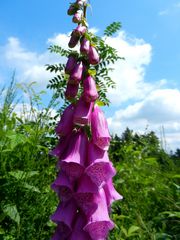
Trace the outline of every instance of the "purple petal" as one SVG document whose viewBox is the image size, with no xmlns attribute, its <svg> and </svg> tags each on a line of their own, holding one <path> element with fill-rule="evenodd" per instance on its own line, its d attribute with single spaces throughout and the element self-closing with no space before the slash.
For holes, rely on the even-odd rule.
<svg viewBox="0 0 180 240">
<path fill-rule="evenodd" d="M 75 224 L 71 235 L 69 240 L 91 240 L 91 239 L 88 233 L 83 230 L 84 226 L 86 225 L 87 221 L 86 217 L 84 216 L 85 215 L 79 212 L 76 217 Z"/>
<path fill-rule="evenodd" d="M 71 100 L 75 98 L 78 92 L 79 84 L 72 84 L 69 82 L 68 81 L 66 90 L 65 95 L 66 99 Z"/>
<path fill-rule="evenodd" d="M 83 81 L 83 98 L 86 99 L 84 100 L 88 102 L 95 101 L 98 97 L 98 93 L 96 88 L 96 84 L 92 76 L 91 77 L 90 75 L 86 77 Z"/>
<path fill-rule="evenodd" d="M 73 68 L 75 69 L 73 70 L 69 80 L 70 82 L 71 83 L 76 84 L 77 82 L 77 84 L 81 81 L 83 72 L 83 65 L 81 61 L 80 63 L 76 64 L 77 65 Z"/>
<path fill-rule="evenodd" d="M 74 34 L 78 35 L 76 36 L 80 36 L 84 35 L 87 29 L 85 26 L 80 25 L 79 24 L 75 30 L 74 29 Z"/>
<path fill-rule="evenodd" d="M 67 176 L 61 171 L 58 175 L 55 181 L 51 184 L 51 188 L 57 193 L 58 193 L 59 196 L 62 201 L 67 201 L 71 199 L 73 195 L 73 188 L 72 184 L 69 180 Z"/>
<path fill-rule="evenodd" d="M 107 151 L 104 151 L 99 148 L 91 142 L 92 143 L 89 143 L 88 153 L 88 157 L 89 161 L 88 162 L 89 166 L 86 168 L 85 172 L 98 187 L 100 187 L 105 184 L 105 182 L 109 180 L 111 178 L 116 174 L 116 171 L 112 164 L 109 160 L 108 156 Z"/>
<path fill-rule="evenodd" d="M 83 14 L 82 10 L 78 10 L 74 15 L 72 21 L 75 23 L 80 23 L 82 19 L 83 15 Z"/>
<path fill-rule="evenodd" d="M 74 35 L 74 30 L 71 35 L 71 37 L 68 44 L 69 48 L 74 48 L 77 44 L 79 41 L 80 37 L 75 34 Z"/>
<path fill-rule="evenodd" d="M 88 55 L 90 46 L 90 44 L 89 40 L 88 40 L 84 37 L 81 43 L 80 50 L 82 54 Z"/>
<path fill-rule="evenodd" d="M 77 9 L 78 8 L 76 8 L 72 5 L 71 5 L 68 10 L 67 13 L 69 15 L 74 15 L 76 13 Z"/>
<path fill-rule="evenodd" d="M 64 154 L 63 159 L 60 160 L 58 164 L 58 166 L 62 168 L 62 169 L 71 180 L 74 180 L 80 177 L 84 171 L 85 162 L 87 158 L 87 146 L 88 140 L 86 135 L 82 132 L 79 132 L 72 134 L 71 138 L 69 142 L 69 146 L 67 150 L 66 154 Z"/>
<path fill-rule="evenodd" d="M 100 148 L 104 150 L 108 150 L 110 143 L 110 139 L 111 139 L 108 128 L 107 120 L 106 120 L 102 111 L 97 105 L 95 105 L 94 110 L 91 115 L 91 121 L 92 137 L 94 144 L 95 144 Z"/>
<path fill-rule="evenodd" d="M 56 239 L 55 237 L 59 235 L 59 236 L 63 235 L 64 237 L 68 237 L 70 234 L 72 230 L 72 225 L 76 215 L 77 209 L 76 205 L 75 205 L 74 201 L 68 201 L 70 202 L 63 203 L 63 202 L 59 204 L 55 212 L 51 217 L 51 220 L 54 222 L 58 224 L 57 230 L 56 230 L 55 234 L 54 239 Z"/>
<path fill-rule="evenodd" d="M 74 68 L 77 63 L 77 61 L 75 57 L 73 56 L 69 56 L 68 60 L 66 64 L 65 71 L 66 74 L 71 74 L 71 72 L 72 72 Z"/>
<path fill-rule="evenodd" d="M 89 49 L 89 55 L 88 53 L 89 59 L 89 63 L 93 65 L 95 65 L 99 63 L 100 61 L 99 55 L 95 47 L 91 45 Z"/>
<path fill-rule="evenodd" d="M 90 121 L 90 118 L 92 110 L 94 104 L 91 102 L 85 102 L 82 97 L 81 97 L 78 102 L 76 106 L 76 108 L 74 114 L 74 124 L 80 125 L 81 126 L 88 125 Z"/>
<path fill-rule="evenodd" d="M 51 151 L 48 153 L 51 155 L 59 158 L 62 157 L 62 156 L 66 149 L 69 142 L 69 140 L 71 136 L 72 135 L 68 135 L 63 137 L 61 137 L 57 146 Z"/>
<path fill-rule="evenodd" d="M 61 136 L 65 136 L 71 133 L 73 129 L 74 125 L 73 123 L 74 109 L 74 105 L 72 104 L 70 105 L 65 109 L 57 126 L 55 130 L 57 135 Z"/>
<path fill-rule="evenodd" d="M 112 179 L 110 179 L 103 187 L 105 192 L 107 203 L 108 208 L 110 208 L 112 203 L 115 201 L 120 200 L 124 199 L 123 198 L 115 189 L 113 185 Z"/>
<path fill-rule="evenodd" d="M 89 219 L 88 223 L 87 224 L 84 228 L 84 230 L 88 232 L 90 236 L 93 240 L 99 240 L 106 239 L 110 230 L 112 230 L 114 226 L 114 223 L 110 220 L 106 203 L 106 199 L 105 194 L 103 189 L 102 188 L 99 192 L 100 201 L 96 210 Z"/>
</svg>

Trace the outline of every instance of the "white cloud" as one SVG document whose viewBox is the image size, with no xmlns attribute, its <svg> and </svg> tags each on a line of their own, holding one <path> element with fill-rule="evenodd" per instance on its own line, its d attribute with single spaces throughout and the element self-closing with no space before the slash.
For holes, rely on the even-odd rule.
<svg viewBox="0 0 180 240">
<path fill-rule="evenodd" d="M 157 89 L 148 94 L 142 101 L 139 101 L 125 108 L 115 112 L 115 113 L 112 117 L 108 119 L 111 131 L 114 133 L 122 133 L 126 127 L 128 127 L 138 132 L 144 132 L 147 126 L 152 130 L 153 130 L 158 134 L 162 126 L 165 130 L 167 143 L 169 146 L 169 148 L 177 148 L 180 141 L 180 105 L 178 104 L 180 101 L 180 91 L 177 89 Z"/>
<path fill-rule="evenodd" d="M 169 10 L 167 9 L 160 11 L 158 13 L 159 16 L 164 16 L 169 14 Z"/>
</svg>

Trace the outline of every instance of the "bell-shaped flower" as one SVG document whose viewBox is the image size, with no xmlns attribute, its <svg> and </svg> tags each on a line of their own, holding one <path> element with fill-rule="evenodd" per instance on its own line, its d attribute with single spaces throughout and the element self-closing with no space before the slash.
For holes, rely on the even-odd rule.
<svg viewBox="0 0 180 240">
<path fill-rule="evenodd" d="M 79 84 L 73 84 L 69 82 L 68 81 L 66 89 L 65 94 L 66 99 L 71 100 L 75 98 L 78 92 Z"/>
<path fill-rule="evenodd" d="M 87 29 L 85 26 L 80 25 L 79 24 L 75 30 L 74 29 L 74 34 L 78 35 L 76 36 L 80 36 L 84 35 Z"/>
<path fill-rule="evenodd" d="M 90 64 L 95 65 L 99 63 L 100 62 L 100 58 L 98 53 L 95 47 L 91 45 L 90 45 L 88 57 L 89 61 Z"/>
<path fill-rule="evenodd" d="M 76 193 L 74 193 L 74 197 L 78 206 L 87 217 L 90 217 L 97 208 L 98 204 L 99 198 L 97 198 L 98 188 L 86 174 L 85 174 L 79 179 L 78 184 L 78 185 Z"/>
<path fill-rule="evenodd" d="M 77 63 L 74 68 L 74 70 L 73 70 L 69 80 L 69 82 L 73 84 L 77 84 L 81 81 L 83 73 L 84 67 L 83 68 L 83 63 L 81 62 L 79 63 Z"/>
<path fill-rule="evenodd" d="M 61 136 L 65 136 L 72 132 L 74 126 L 73 123 L 74 109 L 74 105 L 72 104 L 70 105 L 65 109 L 57 126 L 55 130 L 57 135 Z"/>
<path fill-rule="evenodd" d="M 82 21 L 83 15 L 83 11 L 82 10 L 78 10 L 74 15 L 72 21 L 75 23 L 80 23 Z"/>
<path fill-rule="evenodd" d="M 62 201 L 67 201 L 71 199 L 73 195 L 73 186 L 71 182 L 70 183 L 69 179 L 63 171 L 60 171 L 58 174 L 57 178 L 55 180 L 51 185 L 51 187 L 58 195 Z"/>
<path fill-rule="evenodd" d="M 103 187 L 105 192 L 107 203 L 108 208 L 110 208 L 113 202 L 118 200 L 122 200 L 123 198 L 115 189 L 113 185 L 112 179 L 109 179 L 105 185 Z"/>
<path fill-rule="evenodd" d="M 84 228 L 84 230 L 88 232 L 90 236 L 93 240 L 99 240 L 106 239 L 110 230 L 111 230 L 114 228 L 114 224 L 110 219 L 108 214 L 108 210 L 106 202 L 106 197 L 103 188 L 99 190 L 99 196 L 100 200 L 98 206 L 96 210 L 91 216 L 87 224 Z"/>
<path fill-rule="evenodd" d="M 98 93 L 96 88 L 96 84 L 92 76 L 88 75 L 83 81 L 83 98 L 84 98 L 86 102 L 90 102 L 95 101 L 98 97 Z"/>
<path fill-rule="evenodd" d="M 81 97 L 77 103 L 74 114 L 74 124 L 76 124 L 80 126 L 84 126 L 89 124 L 92 110 L 94 103 L 92 102 L 85 102 L 82 97 Z"/>
<path fill-rule="evenodd" d="M 86 168 L 85 172 L 98 187 L 102 187 L 106 182 L 116 174 L 116 171 L 112 164 L 109 160 L 107 151 L 105 151 L 99 148 L 91 142 L 90 144 L 89 142 L 88 153 L 88 162 L 89 166 Z"/>
<path fill-rule="evenodd" d="M 76 3 L 77 4 L 81 7 L 85 5 L 87 2 L 87 0 L 77 0 Z"/>
<path fill-rule="evenodd" d="M 110 139 L 111 139 L 108 128 L 107 120 L 106 120 L 102 111 L 97 105 L 95 105 L 91 115 L 91 123 L 92 137 L 93 143 L 97 145 L 100 148 L 104 150 L 108 150 L 110 143 Z"/>
<path fill-rule="evenodd" d="M 49 153 L 50 155 L 55 157 L 60 158 L 66 149 L 69 143 L 69 138 L 70 140 L 71 135 L 66 135 L 68 136 L 62 136 L 59 141 L 59 142 L 55 148 L 51 151 Z"/>
<path fill-rule="evenodd" d="M 84 171 L 85 162 L 87 158 L 87 145 L 88 141 L 87 137 L 84 132 L 80 131 L 71 135 L 71 138 L 69 142 L 69 145 L 66 152 L 63 156 L 63 157 L 58 163 L 58 167 L 59 167 L 64 171 L 71 181 L 73 181 L 77 179 L 81 176 Z"/>
<path fill-rule="evenodd" d="M 78 44 L 80 37 L 74 33 L 74 30 L 71 35 L 71 37 L 68 44 L 69 48 L 73 48 Z"/>
<path fill-rule="evenodd" d="M 85 215 L 80 212 L 78 212 L 76 216 L 76 218 L 72 233 L 69 239 L 70 240 L 91 240 L 91 239 L 88 233 L 83 230 L 83 229 L 87 222 L 86 217 Z"/>
<path fill-rule="evenodd" d="M 65 67 L 65 73 L 67 74 L 71 74 L 74 68 L 77 63 L 77 61 L 75 57 L 71 55 L 72 56 L 69 56 L 68 60 Z"/>
<path fill-rule="evenodd" d="M 61 202 L 58 206 L 54 214 L 52 215 L 51 216 L 51 220 L 57 224 L 58 224 L 58 226 L 54 235 L 54 239 L 56 239 L 55 237 L 59 235 L 60 236 L 58 237 L 63 236 L 65 240 L 71 234 L 72 230 L 72 225 L 76 215 L 77 209 L 77 207 L 73 200 L 71 200 L 67 202 Z"/>
<path fill-rule="evenodd" d="M 84 37 L 82 40 L 80 47 L 80 52 L 83 54 L 88 55 L 89 54 L 90 44 L 89 40 L 88 40 Z"/>
</svg>

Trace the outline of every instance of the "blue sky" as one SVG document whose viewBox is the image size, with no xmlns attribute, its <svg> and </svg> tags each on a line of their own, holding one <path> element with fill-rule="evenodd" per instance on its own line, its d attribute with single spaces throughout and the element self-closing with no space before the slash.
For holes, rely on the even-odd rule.
<svg viewBox="0 0 180 240">
<path fill-rule="evenodd" d="M 132 85 L 129 78 L 128 85 L 122 84 L 116 87 L 121 95 L 121 89 L 124 96 L 119 102 L 112 100 L 117 97 L 117 93 L 110 92 L 112 103 L 110 110 L 106 110 L 106 114 L 108 118 L 111 130 L 120 134 L 127 125 L 133 128 L 137 131 L 143 131 L 147 125 L 152 129 L 158 132 L 161 127 L 165 125 L 165 132 L 167 132 L 167 138 L 169 148 L 179 147 L 180 141 L 180 111 L 178 106 L 180 83 L 179 79 L 180 73 L 180 6 L 180 0 L 128 0 L 124 1 L 118 0 L 105 1 L 101 0 L 91 0 L 92 10 L 88 10 L 88 20 L 90 27 L 98 29 L 98 34 L 101 35 L 106 26 L 115 21 L 121 21 L 122 25 L 122 32 L 113 39 L 109 39 L 109 43 L 117 44 L 119 52 L 127 56 L 127 66 L 123 65 L 113 76 L 116 78 L 123 72 L 122 78 L 124 82 L 128 76 L 133 78 Z M 42 78 L 47 78 L 43 70 L 44 63 L 53 62 L 53 57 L 48 56 L 47 48 L 51 43 L 62 42 L 67 43 L 64 36 L 74 28 L 70 17 L 67 16 L 66 12 L 70 2 L 66 0 L 33 0 L 29 1 L 21 0 L 0 0 L 0 7 L 0 86 L 7 82 L 11 75 L 13 70 L 16 68 L 17 78 L 25 81 L 38 80 L 38 75 Z M 45 82 L 41 79 L 40 86 L 44 86 L 47 80 Z M 127 91 L 133 96 L 125 97 Z M 137 79 L 134 77 L 137 73 Z"/>
</svg>

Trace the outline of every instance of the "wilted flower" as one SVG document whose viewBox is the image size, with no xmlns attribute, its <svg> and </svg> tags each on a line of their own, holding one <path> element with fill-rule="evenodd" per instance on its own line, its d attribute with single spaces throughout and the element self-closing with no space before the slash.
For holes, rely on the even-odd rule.
<svg viewBox="0 0 180 240">
<path fill-rule="evenodd" d="M 106 120 L 102 111 L 96 104 L 94 107 L 94 109 L 91 115 L 91 123 L 92 135 L 93 143 L 97 145 L 100 148 L 104 150 L 108 150 L 110 143 L 110 139 L 111 139 L 108 128 L 107 120 Z"/>
<path fill-rule="evenodd" d="M 65 95 L 66 99 L 71 100 L 75 98 L 78 92 L 79 84 L 73 84 L 69 82 L 68 83 L 66 88 Z"/>
<path fill-rule="evenodd" d="M 100 187 L 103 185 L 116 174 L 116 171 L 112 164 L 109 160 L 107 152 L 101 149 L 95 145 L 91 142 L 90 144 L 89 142 L 88 155 L 88 166 L 85 171 L 85 172 L 98 187 Z"/>
<path fill-rule="evenodd" d="M 80 47 L 80 50 L 82 54 L 88 55 L 90 46 L 90 44 L 89 40 L 88 40 L 84 37 L 82 40 Z"/>
<path fill-rule="evenodd" d="M 87 137 L 84 132 L 80 131 L 80 132 L 73 133 L 69 142 L 69 145 L 66 152 L 63 156 L 62 159 L 59 160 L 58 165 L 66 174 L 69 178 L 70 180 L 74 180 L 79 178 L 83 173 L 84 171 L 85 163 L 87 156 L 87 145 L 88 141 Z"/>
<path fill-rule="evenodd" d="M 75 57 L 73 56 L 69 56 L 68 60 L 65 67 L 65 73 L 67 74 L 71 74 L 71 72 L 72 72 L 74 68 L 77 63 L 77 61 Z"/>
<path fill-rule="evenodd" d="M 87 224 L 84 228 L 84 230 L 88 232 L 90 236 L 93 240 L 102 239 L 106 239 L 109 232 L 109 231 L 113 229 L 114 225 L 114 224 L 110 219 L 108 214 L 108 210 L 106 202 L 106 197 L 103 189 L 100 189 L 99 192 L 99 200 L 98 205 L 96 210 L 91 216 Z"/>
<path fill-rule="evenodd" d="M 57 134 L 57 135 L 61 136 L 65 136 L 72 132 L 73 128 L 73 123 L 74 109 L 74 105 L 72 104 L 70 105 L 65 109 L 57 126 L 55 130 Z"/>
<path fill-rule="evenodd" d="M 99 55 L 95 47 L 91 45 L 90 45 L 88 57 L 89 57 L 89 63 L 93 65 L 95 65 L 99 63 L 100 61 Z"/>
<path fill-rule="evenodd" d="M 71 35 L 71 36 L 70 40 L 68 44 L 69 48 L 74 48 L 77 44 L 79 41 L 80 37 L 78 35 L 74 34 L 74 30 Z"/>
<path fill-rule="evenodd" d="M 98 97 L 98 93 L 96 88 L 96 84 L 92 76 L 88 75 L 83 81 L 83 96 L 84 100 L 88 102 L 95 101 Z"/>
<path fill-rule="evenodd" d="M 80 125 L 81 126 L 88 125 L 90 121 L 91 111 L 92 113 L 93 103 L 91 102 L 85 102 L 82 97 L 81 97 L 78 102 L 76 106 L 76 108 L 74 114 L 74 124 Z"/>
<path fill-rule="evenodd" d="M 83 63 L 81 62 L 77 64 L 76 64 L 73 71 L 72 72 L 71 76 L 70 77 L 69 82 L 74 83 L 76 84 L 80 82 L 82 78 L 83 71 L 84 67 L 83 69 Z"/>
</svg>

